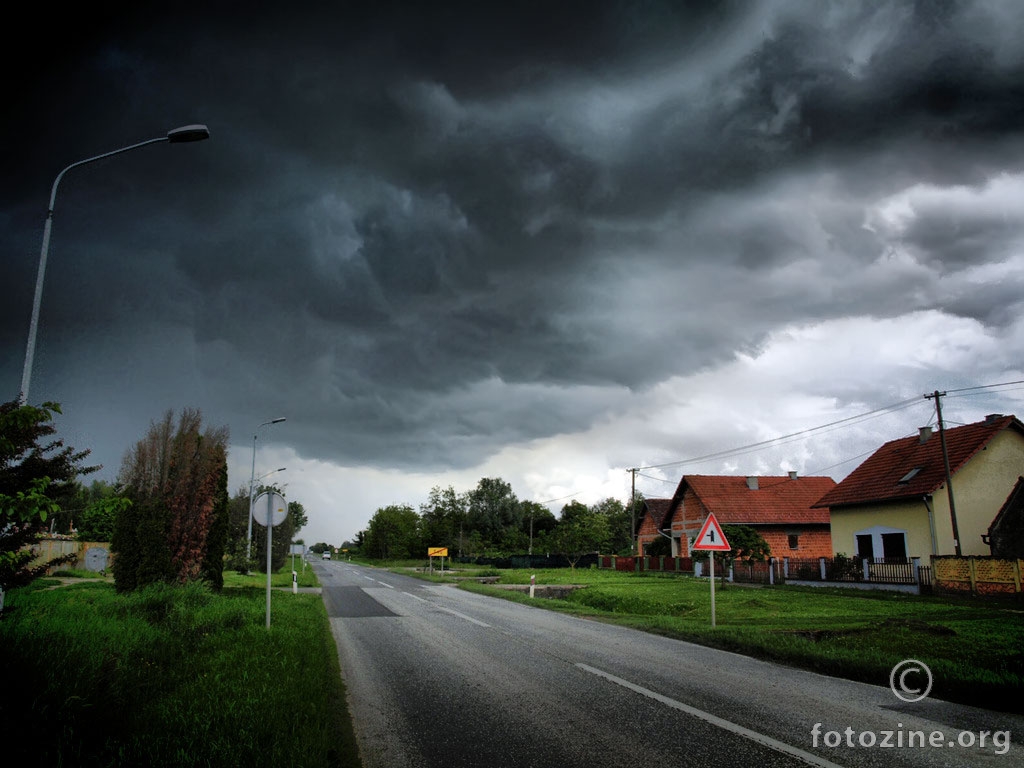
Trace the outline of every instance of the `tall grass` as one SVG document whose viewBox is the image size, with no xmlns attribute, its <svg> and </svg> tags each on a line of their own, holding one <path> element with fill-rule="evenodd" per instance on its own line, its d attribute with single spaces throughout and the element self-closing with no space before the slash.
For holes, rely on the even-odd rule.
<svg viewBox="0 0 1024 768">
<path fill-rule="evenodd" d="M 320 595 L 275 592 L 272 601 L 272 627 L 265 629 L 265 592 L 258 589 L 228 589 L 217 595 L 198 584 L 181 587 L 156 584 L 131 594 L 118 595 L 109 583 L 85 583 L 53 590 L 25 589 L 11 592 L 0 626 L 0 677 L 5 683 L 0 701 L 0 742 L 12 765 L 81 766 L 136 765 L 213 766 L 356 766 L 358 757 L 347 714 L 336 651 Z"/>
<path fill-rule="evenodd" d="M 716 590 L 716 629 L 711 628 L 709 582 L 691 577 L 593 570 L 556 569 L 543 571 L 503 570 L 501 583 L 525 584 L 535 574 L 538 584 L 571 583 L 586 585 L 563 600 L 533 600 L 532 605 L 588 616 L 644 630 L 879 685 L 888 685 L 888 675 L 895 664 L 910 657 L 926 662 L 935 676 L 934 696 L 987 707 L 1024 711 L 1020 692 L 1024 687 L 1024 615 L 1020 604 L 908 595 L 903 593 L 793 587 L 719 586 Z M 523 602 L 531 602 L 522 594 L 468 582 L 460 587 Z"/>
</svg>

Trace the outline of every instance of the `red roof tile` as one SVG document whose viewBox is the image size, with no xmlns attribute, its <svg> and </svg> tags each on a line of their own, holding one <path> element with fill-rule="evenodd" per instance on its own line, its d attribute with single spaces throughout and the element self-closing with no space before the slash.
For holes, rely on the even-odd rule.
<svg viewBox="0 0 1024 768">
<path fill-rule="evenodd" d="M 814 504 L 836 484 L 832 477 L 819 477 L 759 476 L 757 490 L 749 488 L 746 476 L 715 476 L 685 475 L 681 480 L 673 500 L 673 511 L 688 487 L 695 494 L 707 510 L 715 515 L 721 524 L 745 525 L 828 524 L 830 520 L 828 510 L 814 508 Z"/>
<path fill-rule="evenodd" d="M 932 494 L 946 482 L 940 434 L 934 434 L 922 444 L 918 435 L 903 438 L 886 443 L 841 482 L 819 500 L 815 506 L 832 507 L 895 500 Z M 1011 415 L 988 418 L 984 421 L 944 430 L 951 471 L 953 475 L 1004 429 L 1013 428 L 1024 436 L 1024 424 Z"/>
</svg>

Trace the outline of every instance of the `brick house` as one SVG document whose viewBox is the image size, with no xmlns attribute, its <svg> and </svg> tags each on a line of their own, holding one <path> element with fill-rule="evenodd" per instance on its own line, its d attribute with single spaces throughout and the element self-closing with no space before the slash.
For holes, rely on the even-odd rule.
<svg viewBox="0 0 1024 768">
<path fill-rule="evenodd" d="M 644 499 L 643 506 L 638 520 L 637 537 L 638 552 L 643 555 L 646 546 L 658 540 L 663 535 L 658 532 L 661 528 L 662 524 L 671 504 L 671 499 L 659 498 L 661 499 Z"/>
<path fill-rule="evenodd" d="M 832 545 L 828 510 L 813 506 L 837 484 L 831 477 L 800 477 L 794 472 L 786 476 L 718 476 L 684 475 L 663 513 L 659 505 L 643 518 L 638 542 L 647 543 L 654 540 L 650 535 L 660 536 L 657 529 L 672 536 L 672 555 L 683 557 L 690 556 L 690 545 L 710 512 L 714 513 L 721 525 L 742 525 L 754 528 L 767 541 L 773 557 L 811 558 L 832 557 Z M 657 521 L 659 511 L 662 519 Z"/>
</svg>

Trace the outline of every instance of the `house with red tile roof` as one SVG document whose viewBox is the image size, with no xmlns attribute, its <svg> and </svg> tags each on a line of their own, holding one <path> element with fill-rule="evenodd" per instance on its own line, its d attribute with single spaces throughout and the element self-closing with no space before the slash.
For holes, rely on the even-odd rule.
<svg viewBox="0 0 1024 768">
<path fill-rule="evenodd" d="M 700 528 L 710 513 L 714 513 L 720 524 L 750 526 L 759 532 L 768 543 L 773 557 L 812 558 L 832 556 L 832 548 L 828 511 L 813 505 L 836 484 L 831 477 L 800 477 L 794 471 L 787 476 L 721 476 L 683 475 L 657 529 L 672 538 L 672 554 L 678 556 L 690 556 L 690 547 Z M 651 541 L 649 534 L 643 541 Z"/>
<path fill-rule="evenodd" d="M 816 507 L 829 510 L 834 552 L 864 557 L 895 559 L 955 554 L 953 519 L 947 486 L 941 435 L 926 426 L 916 435 L 887 442 L 817 502 Z M 990 555 L 989 529 L 1000 510 L 1004 508 L 1024 470 L 1024 425 L 1015 416 L 990 415 L 983 421 L 943 430 L 953 489 L 953 506 L 962 555 Z"/>
<path fill-rule="evenodd" d="M 671 499 L 657 498 L 644 499 L 638 521 L 637 536 L 638 553 L 644 554 L 644 548 L 661 538 L 663 534 L 659 533 L 671 503 Z M 668 536 L 667 532 L 663 535 Z"/>
</svg>

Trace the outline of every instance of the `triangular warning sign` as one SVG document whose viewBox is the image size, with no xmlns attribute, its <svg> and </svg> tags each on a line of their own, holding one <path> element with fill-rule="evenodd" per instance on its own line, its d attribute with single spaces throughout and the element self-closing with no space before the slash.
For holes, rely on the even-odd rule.
<svg viewBox="0 0 1024 768">
<path fill-rule="evenodd" d="M 722 529 L 713 513 L 710 513 L 694 542 L 692 549 L 698 550 L 729 551 L 731 548 L 726 538 Z"/>
</svg>

